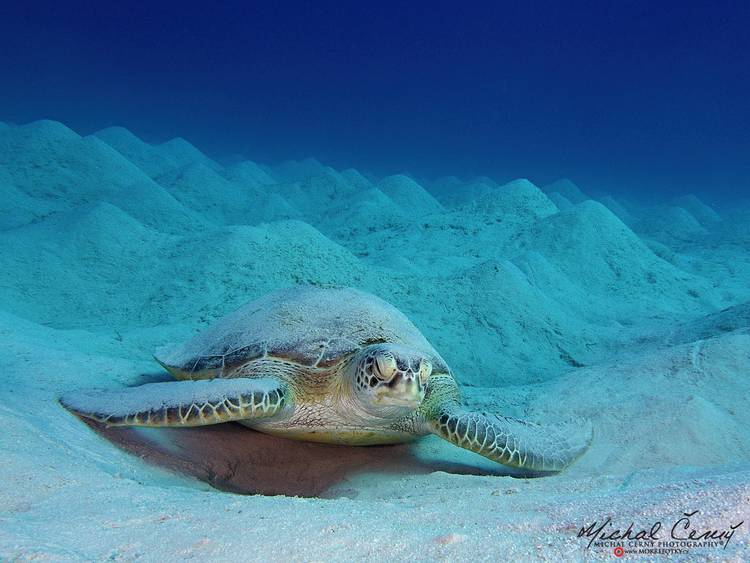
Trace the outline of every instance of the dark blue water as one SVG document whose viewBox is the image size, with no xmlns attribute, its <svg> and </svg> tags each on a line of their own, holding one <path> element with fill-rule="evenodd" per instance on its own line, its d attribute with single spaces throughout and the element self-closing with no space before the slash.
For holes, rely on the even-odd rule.
<svg viewBox="0 0 750 563">
<path fill-rule="evenodd" d="M 589 192 L 665 195 L 695 191 L 710 203 L 750 189 L 750 64 L 750 8 L 744 2 L 640 2 L 509 3 L 403 2 L 353 3 L 316 1 L 259 3 L 148 2 L 3 3 L 0 14 L 0 120 L 22 123 L 41 118 L 57 119 L 84 134 L 116 123 L 153 142 L 180 134 L 214 155 L 239 152 L 262 162 L 313 156 L 340 169 L 351 166 L 381 174 L 404 171 L 420 176 L 487 174 L 502 182 L 515 177 L 528 177 L 539 185 L 567 175 Z"/>
</svg>

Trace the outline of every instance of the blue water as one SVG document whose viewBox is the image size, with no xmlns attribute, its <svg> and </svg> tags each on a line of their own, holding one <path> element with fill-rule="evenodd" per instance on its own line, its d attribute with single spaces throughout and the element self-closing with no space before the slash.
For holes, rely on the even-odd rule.
<svg viewBox="0 0 750 563">
<path fill-rule="evenodd" d="M 749 189 L 750 72 L 748 67 L 750 8 L 742 2 L 580 2 L 519 4 L 483 2 L 467 6 L 449 2 L 289 2 L 267 4 L 232 2 L 209 6 L 194 2 L 161 2 L 133 5 L 92 2 L 59 3 L 5 3 L 0 13 L 0 119 L 20 123 L 42 118 L 58 119 L 84 135 L 110 125 L 124 126 L 152 143 L 180 134 L 213 156 L 238 152 L 266 162 L 313 156 L 339 169 L 353 167 L 382 175 L 404 171 L 423 177 L 489 175 L 502 182 L 526 176 L 540 186 L 561 177 L 571 177 L 586 190 L 646 195 L 698 193 L 711 204 Z"/>
</svg>

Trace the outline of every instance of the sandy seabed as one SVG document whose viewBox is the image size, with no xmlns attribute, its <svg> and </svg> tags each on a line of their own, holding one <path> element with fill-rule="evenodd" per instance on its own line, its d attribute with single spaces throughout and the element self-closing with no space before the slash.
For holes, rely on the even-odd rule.
<svg viewBox="0 0 750 563">
<path fill-rule="evenodd" d="M 750 557 L 750 408 L 750 207 L 747 202 L 716 210 L 690 195 L 659 205 L 644 205 L 603 194 L 586 195 L 569 179 L 540 188 L 522 178 L 501 186 L 489 178 L 421 180 L 404 175 L 374 178 L 354 170 L 337 171 L 311 159 L 268 167 L 237 158 L 216 162 L 181 138 L 150 146 L 123 128 L 110 128 L 84 138 L 57 122 L 43 121 L 21 126 L 0 124 L 0 425 L 0 560 L 274 560 L 543 561 L 612 559 L 618 543 L 578 535 L 582 528 L 650 530 L 659 522 L 652 544 L 622 541 L 626 560 L 745 561 Z M 559 476 L 530 479 L 432 437 L 408 446 L 349 448 L 292 442 L 261 435 L 236 425 L 175 430 L 110 429 L 83 423 L 57 404 L 58 395 L 79 387 L 116 387 L 166 379 L 150 356 L 157 347 L 187 338 L 218 317 L 270 290 L 296 284 L 357 287 L 381 296 L 406 313 L 454 369 L 468 405 L 539 422 L 588 417 L 596 430 L 591 449 Z M 720 543 L 690 548 L 669 536 L 677 522 L 677 535 L 714 533 Z"/>
</svg>

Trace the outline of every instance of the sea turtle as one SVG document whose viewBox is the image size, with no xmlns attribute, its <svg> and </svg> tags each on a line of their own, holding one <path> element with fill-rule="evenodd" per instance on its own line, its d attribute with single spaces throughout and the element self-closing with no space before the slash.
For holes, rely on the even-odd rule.
<svg viewBox="0 0 750 563">
<path fill-rule="evenodd" d="M 288 438 L 351 445 L 391 444 L 410 441 L 430 433 L 502 464 L 537 472 L 561 471 L 585 451 L 592 437 L 589 423 L 573 422 L 544 426 L 495 414 L 470 410 L 461 405 L 459 389 L 449 367 L 420 332 L 399 310 L 376 296 L 351 288 L 298 287 L 273 292 L 238 309 L 184 344 L 158 353 L 154 358 L 179 381 L 147 384 L 118 390 L 79 391 L 63 396 L 60 403 L 76 414 L 113 426 L 188 427 L 235 421 L 259 431 Z"/>
</svg>

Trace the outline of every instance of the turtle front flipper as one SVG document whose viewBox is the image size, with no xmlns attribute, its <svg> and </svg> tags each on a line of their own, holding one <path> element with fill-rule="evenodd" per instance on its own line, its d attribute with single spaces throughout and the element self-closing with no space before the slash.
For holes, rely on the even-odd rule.
<svg viewBox="0 0 750 563">
<path fill-rule="evenodd" d="M 484 412 L 475 412 L 464 410 L 458 404 L 451 407 L 436 409 L 433 416 L 427 420 L 430 431 L 462 448 L 467 449 L 499 463 L 509 466 L 537 472 L 558 472 L 568 466 L 586 451 L 592 439 L 592 428 L 589 422 L 573 422 L 551 425 L 542 425 Z"/>
<path fill-rule="evenodd" d="M 60 398 L 60 403 L 75 414 L 112 426 L 184 427 L 209 425 L 227 422 L 271 417 L 279 412 L 289 399 L 287 387 L 276 378 L 234 378 L 222 379 L 152 383 L 136 387 L 113 390 L 88 390 L 71 393 Z"/>
</svg>

